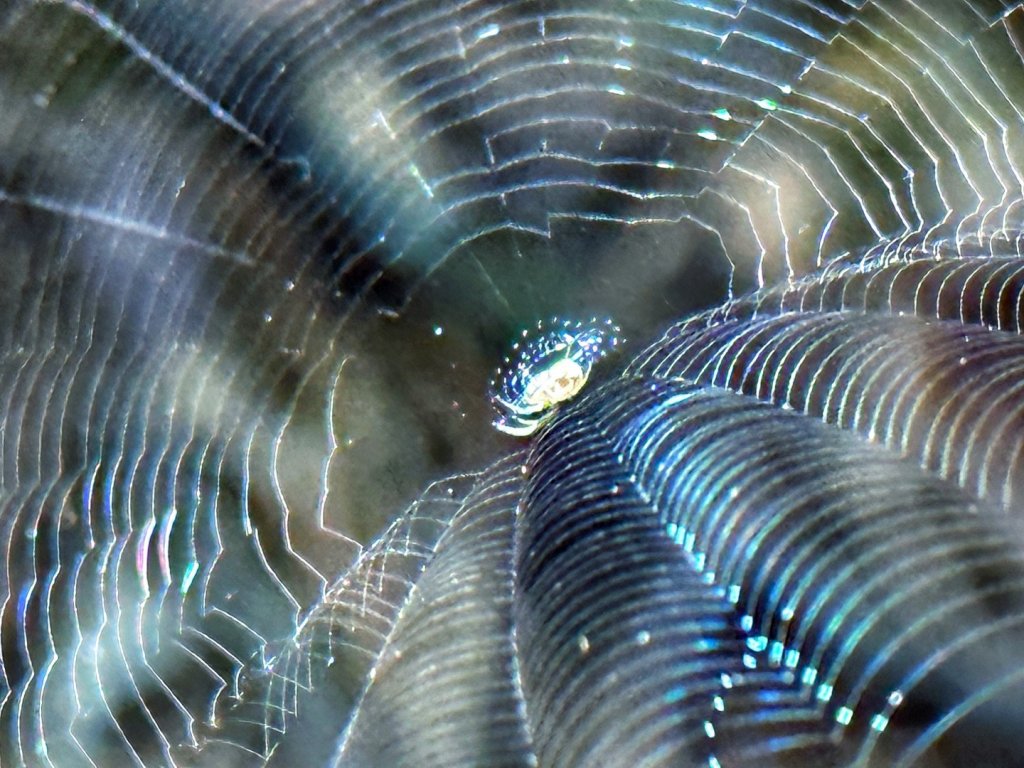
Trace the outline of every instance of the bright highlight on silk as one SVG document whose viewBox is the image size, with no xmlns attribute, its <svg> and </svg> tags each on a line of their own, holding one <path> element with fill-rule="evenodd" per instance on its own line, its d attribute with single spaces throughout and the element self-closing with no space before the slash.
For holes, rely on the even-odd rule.
<svg viewBox="0 0 1024 768">
<path fill-rule="evenodd" d="M 588 321 L 575 321 L 552 318 L 550 322 L 538 321 L 535 331 L 524 330 L 496 374 L 490 388 L 490 398 L 498 414 L 493 424 L 499 431 L 516 436 L 527 436 L 535 432 L 552 416 L 557 405 L 574 397 L 586 384 L 594 364 L 621 344 L 620 328 L 609 319 L 592 318 Z"/>
</svg>

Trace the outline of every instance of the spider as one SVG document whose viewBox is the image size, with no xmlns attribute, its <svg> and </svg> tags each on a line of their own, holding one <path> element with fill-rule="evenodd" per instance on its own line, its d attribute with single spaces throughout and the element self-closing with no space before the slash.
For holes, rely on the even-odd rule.
<svg viewBox="0 0 1024 768">
<path fill-rule="evenodd" d="M 550 322 L 539 321 L 534 332 L 522 330 L 522 338 L 515 343 L 491 384 L 490 398 L 498 414 L 493 424 L 499 431 L 516 436 L 527 436 L 535 432 L 553 415 L 555 406 L 572 398 L 581 391 L 589 377 L 593 365 L 621 343 L 620 328 L 609 319 L 594 318 L 586 322 L 552 318 Z"/>
</svg>

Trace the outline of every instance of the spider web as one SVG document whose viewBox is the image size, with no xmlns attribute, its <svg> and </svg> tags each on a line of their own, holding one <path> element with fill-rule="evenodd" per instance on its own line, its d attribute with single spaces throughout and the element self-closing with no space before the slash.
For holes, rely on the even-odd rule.
<svg viewBox="0 0 1024 768">
<path fill-rule="evenodd" d="M 338 593 L 338 573 L 372 582 L 393 567 L 403 589 L 415 580 L 391 560 L 418 557 L 400 526 L 367 550 L 362 547 L 426 481 L 504 451 L 488 437 L 484 383 L 511 331 L 541 315 L 611 313 L 631 338 L 648 338 L 677 317 L 755 288 L 766 290 L 697 323 L 778 314 L 768 307 L 877 308 L 1017 328 L 1015 267 L 1022 210 L 1022 6 L 1011 2 L 878 0 L 471 2 L 148 3 L 16 0 L 0 10 L 0 224 L 4 275 L 0 290 L 0 544 L 0 706 L 5 762 L 52 764 L 180 763 L 207 759 L 230 712 L 253 723 L 259 735 L 237 739 L 262 757 L 299 721 L 301 695 L 333 653 L 325 605 L 365 617 L 370 594 Z M 993 465 L 964 437 L 962 459 L 924 443 L 913 449 L 946 478 L 1012 505 L 1017 487 L 989 477 Z M 878 439 L 882 416 L 853 416 L 839 424 Z M 952 364 L 974 356 L 951 333 L 938 339 Z M 893 437 L 890 447 L 911 450 L 913 424 Z M 896 356 L 900 332 L 877 319 L 872 332 L 892 336 Z M 972 304 L 956 286 L 988 285 Z M 800 279 L 826 265 L 832 282 Z M 722 329 L 698 339 L 730 344 Z M 395 607 L 401 598 L 387 592 L 372 597 Z"/>
</svg>

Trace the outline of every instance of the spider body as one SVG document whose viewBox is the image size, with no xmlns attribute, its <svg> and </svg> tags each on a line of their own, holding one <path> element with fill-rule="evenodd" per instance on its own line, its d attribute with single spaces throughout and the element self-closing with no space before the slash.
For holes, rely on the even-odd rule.
<svg viewBox="0 0 1024 768">
<path fill-rule="evenodd" d="M 515 343 L 491 384 L 491 401 L 498 414 L 493 424 L 498 430 L 514 436 L 528 436 L 537 430 L 549 419 L 557 405 L 574 397 L 585 385 L 595 362 L 605 356 L 621 343 L 620 330 L 611 320 L 593 318 L 589 321 L 576 321 L 554 318 L 548 323 L 538 322 L 535 331 L 523 330 L 521 339 Z"/>
</svg>

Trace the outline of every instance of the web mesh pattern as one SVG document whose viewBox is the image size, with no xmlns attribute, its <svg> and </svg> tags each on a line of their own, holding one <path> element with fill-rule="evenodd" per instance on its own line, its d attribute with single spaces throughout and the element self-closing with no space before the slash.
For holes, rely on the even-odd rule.
<svg viewBox="0 0 1024 768">
<path fill-rule="evenodd" d="M 643 764 L 682 758 L 698 765 L 966 761 L 966 743 L 988 744 L 998 765 L 1019 717 L 1014 643 L 1021 478 L 1020 239 L 1024 200 L 1024 6 L 995 0 L 651 0 L 135 2 L 11 0 L 0 11 L 0 762 L 16 765 L 480 764 Z M 610 314 L 630 339 L 656 340 L 626 366 L 626 377 L 566 413 L 520 455 L 491 437 L 485 383 L 512 333 L 544 317 Z M 728 479 L 738 498 L 684 480 L 690 467 L 723 468 L 776 480 L 761 487 Z M 748 551 L 721 531 L 760 528 L 770 516 L 805 532 Z M 866 572 L 927 574 L 884 597 Z M 800 579 L 771 565 L 774 551 L 807 565 Z M 428 482 L 447 475 L 402 516 L 392 519 Z M 892 627 L 897 609 L 929 632 Z M 828 565 L 842 542 L 852 571 Z M 776 444 L 771 457 L 744 448 Z"/>
</svg>

